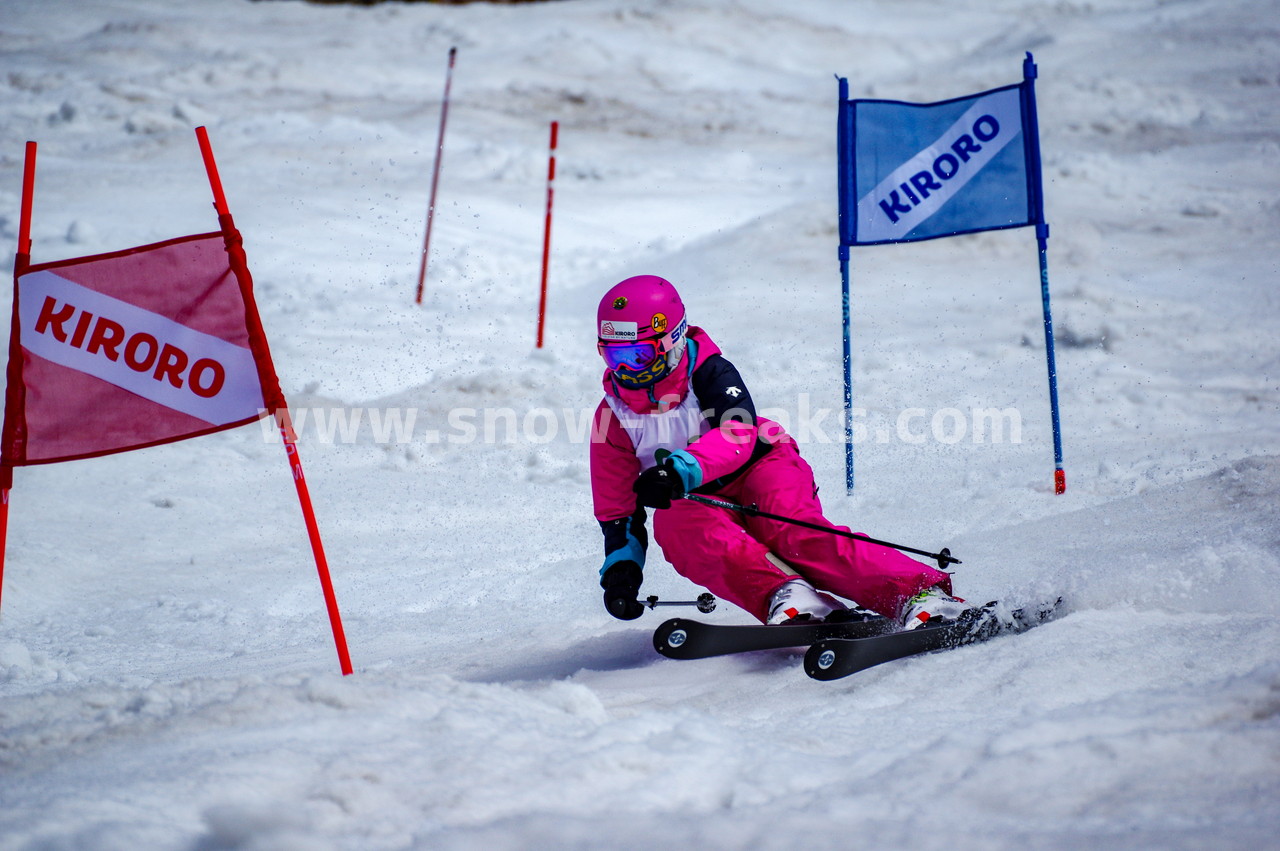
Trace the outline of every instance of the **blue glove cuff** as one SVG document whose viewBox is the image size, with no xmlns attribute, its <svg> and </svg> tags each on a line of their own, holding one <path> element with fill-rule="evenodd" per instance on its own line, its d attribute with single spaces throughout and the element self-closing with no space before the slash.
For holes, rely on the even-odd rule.
<svg viewBox="0 0 1280 851">
<path fill-rule="evenodd" d="M 672 451 L 663 463 L 669 462 L 672 468 L 680 478 L 684 491 L 689 492 L 702 485 L 703 481 L 703 472 L 699 463 L 691 454 L 684 450 Z"/>
<path fill-rule="evenodd" d="M 610 567 L 619 562 L 626 561 L 633 561 L 643 569 L 645 562 L 645 549 L 635 537 L 628 532 L 627 537 L 627 543 L 622 547 L 608 554 L 600 570 L 602 576 Z"/>
</svg>

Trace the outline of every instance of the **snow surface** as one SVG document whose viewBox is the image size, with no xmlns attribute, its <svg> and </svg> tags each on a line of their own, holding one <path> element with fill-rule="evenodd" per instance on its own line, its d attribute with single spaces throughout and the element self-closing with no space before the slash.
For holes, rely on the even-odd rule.
<svg viewBox="0 0 1280 851">
<path fill-rule="evenodd" d="M 0 17 L 0 253 L 15 250 L 24 141 L 40 142 L 33 233 L 36 263 L 216 229 L 192 127 L 206 124 L 250 261 L 283 387 L 303 421 L 301 446 L 357 673 L 341 677 L 287 466 L 275 435 L 256 426 L 163 448 L 16 473 L 0 629 L 0 849 L 34 849 L 889 848 L 1275 848 L 1280 824 L 1280 298 L 1280 4 L 1272 0 L 577 0 L 532 4 L 330 6 L 200 0 L 2 0 Z M 649 641 L 658 613 L 624 624 L 604 614 L 596 585 L 601 543 L 590 510 L 586 445 L 571 434 L 599 399 L 591 311 L 605 287 L 630 273 L 664 273 L 748 378 L 758 403 L 791 416 L 841 405 L 834 131 L 837 74 L 859 95 L 929 102 L 1018 81 L 1025 51 L 1037 58 L 1068 493 L 1055 498 L 1034 237 L 1025 230 L 853 252 L 854 403 L 863 409 L 856 495 L 847 497 L 836 413 L 802 435 L 831 516 L 883 538 L 955 551 L 962 595 L 1023 602 L 1064 593 L 1070 613 L 1025 636 L 884 666 L 833 684 L 808 681 L 793 650 L 683 663 L 658 658 Z M 448 48 L 459 48 L 425 306 L 412 305 Z M 547 347 L 533 350 L 550 120 L 561 124 Z M 950 438 L 972 408 L 1015 409 L 1021 442 Z M 644 591 L 677 601 L 698 593 L 653 553 Z M 395 411 L 417 417 L 408 443 L 375 432 Z M 710 618 L 745 623 L 726 603 Z"/>
</svg>

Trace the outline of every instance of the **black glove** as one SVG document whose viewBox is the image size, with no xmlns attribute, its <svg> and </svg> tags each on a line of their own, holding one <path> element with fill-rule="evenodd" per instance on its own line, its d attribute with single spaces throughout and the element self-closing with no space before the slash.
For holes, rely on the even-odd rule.
<svg viewBox="0 0 1280 851">
<path fill-rule="evenodd" d="M 637 600 L 643 576 L 641 567 L 634 561 L 619 561 L 608 568 L 601 577 L 600 584 L 604 591 L 603 598 L 605 607 L 613 617 L 623 620 L 631 620 L 640 617 L 646 607 Z"/>
<path fill-rule="evenodd" d="M 670 508 L 673 499 L 682 496 L 684 492 L 683 484 L 673 465 L 669 461 L 665 461 L 642 472 L 633 484 L 633 488 L 641 505 L 657 509 Z"/>
</svg>

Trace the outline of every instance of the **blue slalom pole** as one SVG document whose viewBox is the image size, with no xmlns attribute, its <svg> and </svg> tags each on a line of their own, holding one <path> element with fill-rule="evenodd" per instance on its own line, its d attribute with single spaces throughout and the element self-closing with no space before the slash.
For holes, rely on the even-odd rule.
<svg viewBox="0 0 1280 851">
<path fill-rule="evenodd" d="M 841 245 L 839 251 L 842 285 L 843 358 L 845 429 L 846 484 L 848 494 L 854 491 L 854 458 L 853 441 L 851 351 L 850 326 L 849 246 Z"/>
<path fill-rule="evenodd" d="M 1050 303 L 1047 256 L 1048 225 L 1045 221 L 1043 202 L 1042 172 L 1038 136 L 1038 123 L 1034 92 L 1034 81 L 1038 75 L 1032 54 L 1028 52 L 1024 61 L 1024 82 L 1022 91 L 1024 111 L 1024 131 L 1030 168 L 1028 179 L 1037 237 L 1045 335 L 1055 463 L 1055 494 L 1063 494 L 1066 488 L 1061 436 L 1055 352 Z"/>
<path fill-rule="evenodd" d="M 850 199 L 850 165 L 848 161 L 849 121 L 849 95 L 847 79 L 838 77 L 838 93 L 839 97 L 837 129 L 838 166 L 837 181 L 840 242 L 839 251 L 842 284 L 843 376 L 844 392 L 846 481 L 847 493 L 852 494 L 854 489 L 854 468 L 850 323 L 849 246 L 849 224 L 846 215 Z"/>
<path fill-rule="evenodd" d="M 1057 375 L 1048 279 L 1047 252 L 1048 225 L 1041 223 L 1036 226 L 1039 259 L 1050 399 L 1055 462 L 1055 494 L 1065 493 L 1066 486 L 1062 447 L 1057 385 Z"/>
</svg>

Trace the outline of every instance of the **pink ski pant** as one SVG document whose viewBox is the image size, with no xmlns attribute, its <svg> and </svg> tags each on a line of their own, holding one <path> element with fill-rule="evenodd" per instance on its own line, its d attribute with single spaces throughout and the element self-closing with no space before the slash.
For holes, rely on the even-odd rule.
<svg viewBox="0 0 1280 851">
<path fill-rule="evenodd" d="M 896 617 L 904 601 L 928 587 L 939 583 L 950 593 L 950 575 L 912 559 L 895 550 L 819 531 L 684 500 L 675 500 L 670 508 L 654 512 L 654 537 L 668 560 L 681 575 L 765 622 L 771 593 L 793 577 L 766 558 L 770 551 L 817 588 L 854 602 L 889 617 Z M 714 495 L 741 505 L 755 505 L 759 510 L 836 529 L 822 514 L 812 470 L 792 442 L 778 444 L 744 474 Z"/>
</svg>

